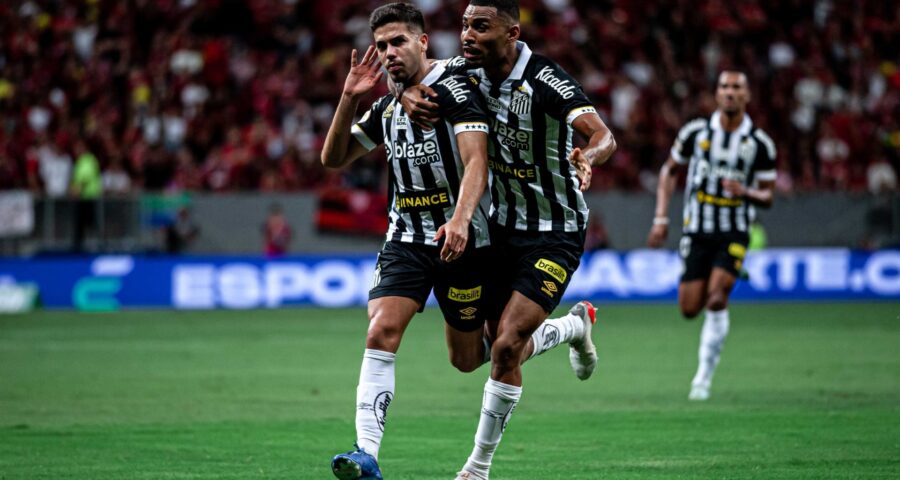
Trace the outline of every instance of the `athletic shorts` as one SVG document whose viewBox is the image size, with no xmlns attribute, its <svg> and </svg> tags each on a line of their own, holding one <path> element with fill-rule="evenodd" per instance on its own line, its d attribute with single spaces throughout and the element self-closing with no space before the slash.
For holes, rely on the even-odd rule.
<svg viewBox="0 0 900 480">
<path fill-rule="evenodd" d="M 369 293 L 369 300 L 387 296 L 398 296 L 412 299 L 420 304 L 419 313 L 423 310 L 429 294 L 433 290 L 446 322 L 455 329 L 466 332 L 483 328 L 487 311 L 485 307 L 488 295 L 487 269 L 490 252 L 488 247 L 478 248 L 469 247 L 458 259 L 448 263 L 440 260 L 440 247 L 388 241 L 379 253 L 372 288 Z"/>
<path fill-rule="evenodd" d="M 684 270 L 681 280 L 683 282 L 700 279 L 705 279 L 709 277 L 713 268 L 718 267 L 727 271 L 735 277 L 739 276 L 743 263 L 749 239 L 748 234 L 739 232 L 711 234 L 698 234 L 684 235 L 681 240 L 679 250 L 684 263 Z"/>
<path fill-rule="evenodd" d="M 584 232 L 528 232 L 513 230 L 498 226 L 492 226 L 491 233 L 492 266 L 493 278 L 492 283 L 495 287 L 495 298 L 492 298 L 491 311 L 492 318 L 499 318 L 513 291 L 517 291 L 539 305 L 549 314 L 557 307 L 574 273 L 578 268 L 583 251 L 585 238 Z"/>
</svg>

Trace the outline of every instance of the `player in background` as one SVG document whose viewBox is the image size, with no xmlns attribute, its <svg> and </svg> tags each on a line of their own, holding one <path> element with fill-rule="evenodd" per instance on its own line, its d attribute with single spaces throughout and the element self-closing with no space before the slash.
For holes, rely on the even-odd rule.
<svg viewBox="0 0 900 480">
<path fill-rule="evenodd" d="M 684 197 L 683 232 L 679 249 L 685 265 L 678 293 L 680 311 L 685 318 L 693 319 L 706 307 L 706 317 L 701 331 L 698 369 L 692 381 L 689 399 L 702 401 L 709 398 L 711 383 L 729 328 L 728 300 L 743 263 L 755 206 L 770 207 L 773 201 L 773 190 L 776 177 L 774 143 L 767 134 L 755 126 L 745 110 L 751 97 L 745 73 L 737 71 L 723 71 L 719 76 L 716 91 L 717 110 L 708 118 L 696 119 L 684 125 L 678 134 L 667 160 L 660 171 L 655 214 L 647 245 L 655 248 L 663 246 L 668 233 L 669 203 L 677 182 L 677 171 L 684 166 L 688 167 Z"/>
<path fill-rule="evenodd" d="M 394 395 L 394 362 L 404 332 L 415 313 L 422 310 L 432 287 L 448 324 L 446 331 L 450 354 L 482 344 L 484 274 L 489 236 L 486 209 L 478 204 L 486 198 L 487 170 L 486 163 L 487 119 L 478 94 L 467 78 L 450 74 L 442 65 L 428 65 L 425 55 L 428 44 L 422 13 L 410 4 L 394 3 L 380 7 L 371 13 L 370 22 L 375 42 L 358 63 L 355 49 L 351 55 L 351 67 L 322 152 L 323 165 L 339 169 L 384 143 L 389 164 L 390 204 L 388 237 L 379 255 L 368 305 L 369 326 L 357 392 L 356 428 L 357 450 L 333 457 L 332 470 L 338 479 L 382 479 L 377 461 L 388 409 Z M 357 124 L 352 124 L 360 98 L 380 82 L 383 67 L 394 82 L 405 86 L 420 83 L 434 87 L 442 119 L 427 132 L 410 121 L 393 96 L 385 96 L 374 103 Z"/>
<path fill-rule="evenodd" d="M 487 479 L 493 456 L 513 410 L 522 395 L 521 362 L 563 342 L 570 342 L 570 361 L 580 379 L 589 378 L 596 364 L 596 351 L 589 335 L 595 312 L 588 302 L 578 303 L 566 317 L 581 317 L 583 322 L 556 323 L 546 320 L 559 302 L 582 256 L 588 213 L 582 192 L 590 186 L 591 167 L 604 163 L 616 149 L 615 141 L 576 81 L 554 62 L 533 52 L 520 38 L 518 1 L 512 0 L 471 0 L 464 14 L 461 36 L 464 57 L 443 62 L 449 68 L 470 73 L 485 100 L 492 128 L 488 148 L 492 203 L 491 210 L 492 271 L 499 274 L 498 284 L 505 288 L 496 296 L 497 304 L 489 320 L 491 347 L 491 374 L 486 384 L 474 449 L 456 479 Z M 402 103 L 412 118 L 424 124 L 437 122 L 440 118 L 432 101 L 435 92 L 420 86 L 404 90 Z M 585 149 L 573 147 L 574 131 L 589 139 Z"/>
</svg>

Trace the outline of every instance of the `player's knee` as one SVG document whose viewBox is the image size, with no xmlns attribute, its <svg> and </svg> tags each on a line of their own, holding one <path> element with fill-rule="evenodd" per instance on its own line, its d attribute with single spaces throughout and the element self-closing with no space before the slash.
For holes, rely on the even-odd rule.
<svg viewBox="0 0 900 480">
<path fill-rule="evenodd" d="M 679 305 L 682 316 L 687 320 L 691 320 L 697 317 L 702 310 L 703 306 L 700 302 L 693 302 L 681 301 Z"/>
<path fill-rule="evenodd" d="M 714 311 L 719 311 L 727 308 L 727 296 L 719 292 L 717 292 L 710 295 L 707 302 L 706 309 Z"/>
<path fill-rule="evenodd" d="M 398 326 L 388 322 L 380 321 L 373 319 L 370 322 L 370 327 L 367 334 L 367 347 L 385 351 L 396 351 L 402 336 L 402 329 Z"/>
<path fill-rule="evenodd" d="M 524 349 L 530 336 L 525 336 L 513 334 L 499 337 L 493 344 L 491 357 L 494 364 L 512 367 L 519 365 L 522 355 Z"/>
<path fill-rule="evenodd" d="M 475 358 L 473 355 L 456 352 L 450 352 L 450 362 L 456 369 L 463 373 L 469 373 L 475 371 L 483 362 L 483 357 L 480 359 Z"/>
</svg>

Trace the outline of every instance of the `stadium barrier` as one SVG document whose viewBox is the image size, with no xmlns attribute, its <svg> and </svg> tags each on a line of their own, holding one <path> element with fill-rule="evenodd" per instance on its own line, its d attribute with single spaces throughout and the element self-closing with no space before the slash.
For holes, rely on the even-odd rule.
<svg viewBox="0 0 900 480">
<path fill-rule="evenodd" d="M 227 309 L 270 308 L 301 305 L 332 307 L 360 306 L 365 305 L 375 263 L 374 255 L 300 256 L 272 259 L 257 257 L 187 257 L 118 255 L 90 257 L 40 257 L 29 259 L 0 259 L 0 285 L 26 284 L 37 286 L 43 307 L 85 310 L 114 310 L 122 308 Z M 749 278 L 739 282 L 733 297 L 737 301 L 819 300 L 900 300 L 900 249 L 865 252 L 842 249 L 773 249 L 749 253 L 744 266 Z M 639 301 L 670 301 L 676 298 L 681 262 L 676 252 L 660 250 L 635 250 L 628 252 L 600 251 L 585 255 L 564 298 L 570 301 L 586 298 L 597 302 Z"/>
</svg>

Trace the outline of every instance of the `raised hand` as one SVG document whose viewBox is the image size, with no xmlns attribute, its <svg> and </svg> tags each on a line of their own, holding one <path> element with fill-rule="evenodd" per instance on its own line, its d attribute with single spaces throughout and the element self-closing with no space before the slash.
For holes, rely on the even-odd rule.
<svg viewBox="0 0 900 480">
<path fill-rule="evenodd" d="M 356 49 L 352 49 L 350 70 L 345 81 L 343 92 L 344 95 L 355 97 L 362 95 L 370 91 L 374 86 L 378 84 L 383 75 L 376 50 L 374 46 L 369 46 L 361 62 L 357 62 L 358 53 Z"/>
<path fill-rule="evenodd" d="M 580 181 L 580 189 L 583 193 L 590 187 L 592 176 L 592 165 L 581 149 L 576 147 L 572 151 L 568 159 L 571 164 L 575 167 L 577 175 Z"/>
</svg>

